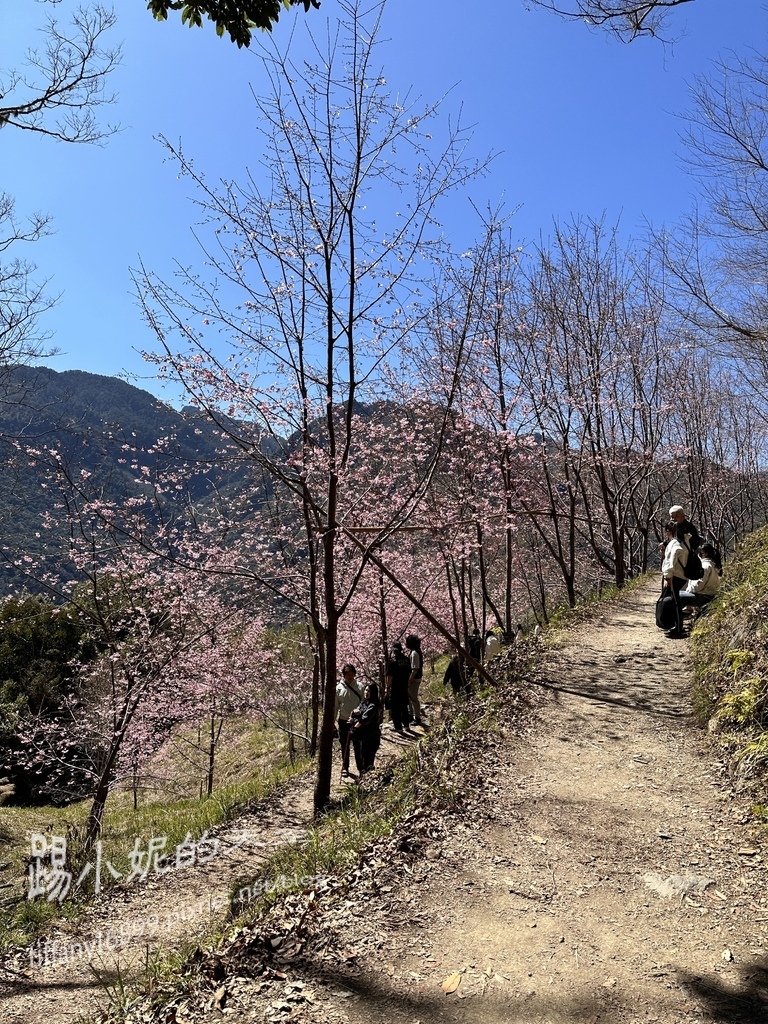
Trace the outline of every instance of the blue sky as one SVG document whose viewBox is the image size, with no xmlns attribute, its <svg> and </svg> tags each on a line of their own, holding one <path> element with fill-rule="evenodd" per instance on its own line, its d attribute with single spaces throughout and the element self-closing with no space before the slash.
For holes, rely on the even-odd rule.
<svg viewBox="0 0 768 1024">
<path fill-rule="evenodd" d="M 508 209 L 519 207 L 512 222 L 521 244 L 547 235 L 554 220 L 579 215 L 619 220 L 626 234 L 640 234 L 646 221 L 670 224 L 692 207 L 696 187 L 681 159 L 679 114 L 687 110 L 694 77 L 708 72 L 714 59 L 766 45 L 768 16 L 763 0 L 701 0 L 682 6 L 671 21 L 677 41 L 669 47 L 647 39 L 626 45 L 538 10 L 526 10 L 522 0 L 468 6 L 465 0 L 388 0 L 381 60 L 391 88 L 434 100 L 449 91 L 446 112 L 463 107 L 464 120 L 475 124 L 474 153 L 498 152 L 490 173 L 443 209 L 444 232 L 461 248 L 470 242 L 475 222 L 470 203 L 495 205 L 502 196 Z M 133 298 L 129 269 L 141 260 L 160 275 L 171 276 L 173 260 L 188 261 L 196 253 L 189 227 L 195 220 L 184 183 L 154 138 L 160 133 L 178 142 L 208 176 L 242 177 L 246 168 L 256 169 L 260 158 L 251 91 L 263 91 L 264 79 L 257 56 L 216 37 L 212 27 L 194 31 L 175 23 L 156 24 L 140 0 L 118 0 L 116 41 L 122 41 L 124 56 L 112 84 L 120 99 L 105 115 L 124 129 L 102 148 L 64 145 L 7 127 L 0 136 L 0 189 L 15 196 L 19 216 L 40 209 L 53 216 L 55 234 L 25 251 L 62 300 L 45 321 L 62 353 L 50 366 L 124 377 L 158 394 L 163 393 L 136 351 L 154 345 Z M 43 4 L 7 2 L 0 17 L 0 67 L 18 63 L 19 46 L 32 45 Z M 286 34 L 294 17 L 318 23 L 338 13 L 336 0 L 323 0 L 320 12 L 289 14 L 274 31 Z M 65 0 L 58 7 L 61 18 L 72 5 Z"/>
</svg>

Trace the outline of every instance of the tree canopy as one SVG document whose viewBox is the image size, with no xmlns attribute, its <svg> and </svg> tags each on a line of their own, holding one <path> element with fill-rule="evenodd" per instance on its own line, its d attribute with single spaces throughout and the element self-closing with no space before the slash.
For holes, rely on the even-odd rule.
<svg viewBox="0 0 768 1024">
<path fill-rule="evenodd" d="M 307 12 L 311 7 L 320 8 L 319 0 L 149 0 L 148 8 L 157 20 L 167 20 L 169 11 L 180 11 L 182 22 L 191 26 L 202 27 L 204 16 L 215 24 L 217 35 L 222 36 L 228 31 L 231 40 L 240 47 L 249 47 L 253 28 L 270 31 L 279 18 L 281 11 L 301 4 Z"/>
</svg>

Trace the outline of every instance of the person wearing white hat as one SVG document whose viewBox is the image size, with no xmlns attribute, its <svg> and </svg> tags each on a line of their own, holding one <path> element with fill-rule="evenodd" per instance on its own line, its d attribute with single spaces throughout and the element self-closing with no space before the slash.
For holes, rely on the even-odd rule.
<svg viewBox="0 0 768 1024">
<path fill-rule="evenodd" d="M 677 530 L 677 536 L 679 541 L 691 550 L 695 551 L 701 545 L 702 541 L 696 528 L 687 518 L 683 507 L 679 505 L 672 505 L 669 510 L 670 520 L 675 523 Z"/>
</svg>

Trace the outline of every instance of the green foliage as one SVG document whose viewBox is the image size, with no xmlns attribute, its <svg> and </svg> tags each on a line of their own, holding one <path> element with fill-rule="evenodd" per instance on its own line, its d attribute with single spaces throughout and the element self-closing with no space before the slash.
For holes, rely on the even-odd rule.
<svg viewBox="0 0 768 1024">
<path fill-rule="evenodd" d="M 694 709 L 702 722 L 711 722 L 716 731 L 724 735 L 743 768 L 753 771 L 768 763 L 768 528 L 763 528 L 744 539 L 728 563 L 719 594 L 693 631 L 692 644 L 695 663 Z"/>
<path fill-rule="evenodd" d="M 0 716 L 9 705 L 36 714 L 42 711 L 53 711 L 58 708 L 60 695 L 73 676 L 72 661 L 76 658 L 82 661 L 88 661 L 95 652 L 87 637 L 85 628 L 76 610 L 70 607 L 58 607 L 44 598 L 36 596 L 11 597 L 0 607 Z"/>
<path fill-rule="evenodd" d="M 271 32 L 273 24 L 278 22 L 281 11 L 300 5 L 308 12 L 310 7 L 319 8 L 319 0 L 149 0 L 148 8 L 157 20 L 167 20 L 169 11 L 180 11 L 182 23 L 194 27 L 203 27 L 203 16 L 214 23 L 217 35 L 221 37 L 228 31 L 231 40 L 239 47 L 249 47 L 253 28 Z"/>
<path fill-rule="evenodd" d="M 768 765 L 768 731 L 764 731 L 748 742 L 739 755 L 739 763 L 749 772 L 755 772 L 759 770 L 764 770 Z M 763 817 L 767 818 L 764 812 Z"/>
<path fill-rule="evenodd" d="M 25 595 L 9 598 L 0 608 L 0 756 L 11 784 L 14 799 L 23 803 L 39 797 L 44 780 L 19 767 L 14 753 L 18 748 L 19 741 L 16 732 L 20 722 L 29 716 L 52 718 L 59 713 L 64 696 L 71 686 L 75 675 L 74 662 L 87 663 L 95 656 L 95 648 L 88 636 L 85 624 L 73 606 L 56 606 L 43 597 Z"/>
</svg>

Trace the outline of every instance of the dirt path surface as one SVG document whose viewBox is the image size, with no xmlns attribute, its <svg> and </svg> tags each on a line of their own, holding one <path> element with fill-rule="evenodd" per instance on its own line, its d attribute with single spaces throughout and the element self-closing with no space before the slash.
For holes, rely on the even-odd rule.
<svg viewBox="0 0 768 1024">
<path fill-rule="evenodd" d="M 582 629 L 538 673 L 544 699 L 534 736 L 496 748 L 480 778 L 483 791 L 467 803 L 458 825 L 437 842 L 417 888 L 406 884 L 392 905 L 399 915 L 414 907 L 419 927 L 391 928 L 389 907 L 380 917 L 379 970 L 368 968 L 373 998 L 359 992 L 346 1017 L 351 1022 L 405 1021 L 640 1022 L 719 1021 L 768 1022 L 768 876 L 757 829 L 750 823 L 749 804 L 733 794 L 708 742 L 689 717 L 690 670 L 686 642 L 668 640 L 651 626 L 655 588 L 633 594 Z"/>
<path fill-rule="evenodd" d="M 456 809 L 443 817 L 415 814 L 389 840 L 370 852 L 352 877 L 284 905 L 281 934 L 273 921 L 273 937 L 240 934 L 187 992 L 150 1018 L 175 1024 L 203 1020 L 337 1022 L 348 1024 L 469 1022 L 677 1024 L 684 1021 L 755 1024 L 768 1023 L 768 882 L 766 832 L 754 825 L 747 797 L 735 795 L 711 746 L 689 717 L 690 669 L 685 641 L 668 640 L 651 625 L 655 588 L 632 593 L 571 635 L 567 643 L 538 664 L 533 687 L 536 723 L 530 731 L 505 730 L 500 737 L 476 736 L 453 766 Z M 54 972 L 39 969 L 3 990 L 1 1024 L 75 1021 L 95 994 L 71 966 Z M 271 821 L 239 822 L 232 833 L 263 843 L 278 829 L 286 839 L 303 829 L 309 806 L 275 808 Z M 145 890 L 146 903 L 108 909 L 106 921 L 178 909 L 183 897 L 170 877 Z M 222 891 L 223 872 L 217 865 L 208 886 L 194 889 L 197 903 Z M 150 1020 L 145 1006 L 131 1019 Z"/>
</svg>

